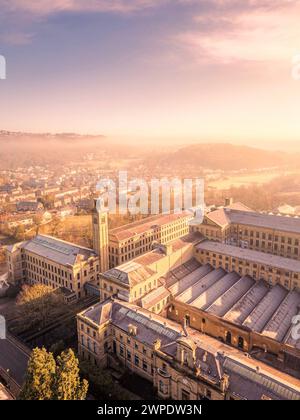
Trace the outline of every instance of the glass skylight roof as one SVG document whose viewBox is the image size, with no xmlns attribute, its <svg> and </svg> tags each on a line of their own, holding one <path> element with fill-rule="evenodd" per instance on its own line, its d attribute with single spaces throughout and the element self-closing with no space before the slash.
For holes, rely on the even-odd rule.
<svg viewBox="0 0 300 420">
<path fill-rule="evenodd" d="M 172 340 L 176 340 L 177 336 L 178 338 L 178 333 L 168 328 L 161 325 L 153 320 L 150 320 L 146 317 L 138 313 L 131 311 L 126 308 L 122 307 L 119 312 L 125 316 L 126 316 L 135 321 L 143 325 L 147 328 L 151 329 L 156 332 L 160 335 L 163 335 L 167 337 Z"/>
<path fill-rule="evenodd" d="M 44 247 L 57 251 L 66 255 L 69 255 L 73 253 L 75 249 L 69 246 L 64 246 L 56 242 L 52 241 L 50 242 L 49 240 L 39 237 L 37 237 L 32 240 L 32 242 L 33 242 L 43 246 Z"/>
<path fill-rule="evenodd" d="M 290 400 L 300 400 L 300 393 L 297 392 L 288 387 L 281 384 L 269 377 L 268 377 L 261 373 L 259 373 L 232 360 L 226 359 L 224 363 L 224 368 L 237 374 L 247 379 L 266 388 L 270 391 L 285 399 Z"/>
</svg>

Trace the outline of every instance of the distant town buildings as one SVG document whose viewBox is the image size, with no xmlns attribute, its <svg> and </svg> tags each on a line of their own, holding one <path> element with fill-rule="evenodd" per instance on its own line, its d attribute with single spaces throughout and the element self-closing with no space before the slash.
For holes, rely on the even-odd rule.
<svg viewBox="0 0 300 420">
<path fill-rule="evenodd" d="M 43 210 L 44 207 L 42 203 L 41 202 L 33 201 L 21 201 L 17 203 L 16 206 L 18 212 L 36 212 L 42 210 Z"/>
</svg>

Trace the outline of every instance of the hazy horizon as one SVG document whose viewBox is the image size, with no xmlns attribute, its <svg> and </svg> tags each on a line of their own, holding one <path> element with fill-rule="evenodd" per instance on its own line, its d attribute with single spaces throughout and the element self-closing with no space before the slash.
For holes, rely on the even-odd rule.
<svg viewBox="0 0 300 420">
<path fill-rule="evenodd" d="M 84 137 L 86 136 L 99 137 L 103 137 L 103 142 L 115 145 L 123 145 L 134 146 L 140 148 L 144 147 L 148 148 L 160 146 L 160 149 L 167 149 L 165 150 L 183 148 L 188 146 L 208 144 L 214 145 L 219 144 L 225 144 L 237 146 L 242 146 L 255 148 L 263 150 L 292 152 L 295 151 L 300 151 L 300 142 L 296 141 L 273 140 L 262 142 L 255 139 L 249 139 L 239 140 L 232 138 L 205 138 L 197 137 L 193 138 L 175 137 L 164 137 L 120 136 L 108 136 L 104 133 L 92 133 L 68 131 L 61 132 L 51 131 L 43 131 L 45 132 L 31 130 L 27 131 L 21 130 L 7 130 L 7 128 L 0 127 L 0 135 L 1 131 L 28 135 L 45 135 L 47 134 L 55 136 L 70 135 L 72 134 Z"/>
<path fill-rule="evenodd" d="M 151 144 L 179 145 L 209 142 L 239 144 L 262 148 L 283 149 L 297 149 L 300 136 L 300 120 L 298 114 L 300 102 L 300 82 L 292 78 L 292 60 L 300 51 L 300 27 L 298 23 L 300 4 L 297 0 L 236 0 L 188 0 L 103 0 L 39 1 L 1 0 L 0 52 L 7 60 L 7 79 L 0 82 L 1 127 L 6 130 L 33 132 L 73 132 L 81 134 L 99 134 L 133 144 Z"/>
</svg>

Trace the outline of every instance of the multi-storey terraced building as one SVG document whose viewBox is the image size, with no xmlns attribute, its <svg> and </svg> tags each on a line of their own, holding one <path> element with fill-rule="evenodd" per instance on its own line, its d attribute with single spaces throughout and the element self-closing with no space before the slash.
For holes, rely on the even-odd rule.
<svg viewBox="0 0 300 420">
<path fill-rule="evenodd" d="M 188 234 L 189 232 L 189 223 L 193 218 L 193 212 L 185 211 L 178 213 L 154 215 L 138 221 L 116 228 L 108 230 L 108 219 L 107 212 L 100 211 L 97 207 L 97 200 L 95 200 L 93 214 L 93 228 L 94 248 L 100 257 L 101 264 L 101 272 L 105 271 L 109 268 L 113 268 L 137 257 L 151 250 L 154 244 L 158 243 L 164 245 Z"/>
<path fill-rule="evenodd" d="M 20 284 L 24 283 L 33 284 L 38 283 L 50 286 L 54 289 L 61 288 L 66 292 L 66 300 L 72 300 L 85 296 L 85 291 L 84 286 L 87 282 L 95 280 L 99 274 L 99 258 L 93 250 L 83 247 L 45 235 L 38 235 L 34 239 L 23 242 L 7 247 L 8 281 L 14 284 Z"/>
<path fill-rule="evenodd" d="M 134 305 L 117 300 L 109 299 L 84 311 L 77 316 L 78 344 L 79 355 L 82 359 L 87 360 L 93 365 L 128 369 L 151 382 L 160 399 L 191 400 L 231 400 L 300 400 L 300 381 L 265 364 L 249 357 L 236 349 L 187 326 L 183 326 L 179 324 Z"/>
<path fill-rule="evenodd" d="M 193 230 L 198 231 L 204 235 L 207 239 L 224 243 L 242 248 L 246 248 L 284 257 L 300 260 L 300 218 L 296 217 L 284 216 L 260 213 L 249 210 L 241 210 L 242 207 L 237 206 L 232 208 L 223 208 L 210 212 L 205 215 L 202 223 L 193 225 Z"/>
</svg>

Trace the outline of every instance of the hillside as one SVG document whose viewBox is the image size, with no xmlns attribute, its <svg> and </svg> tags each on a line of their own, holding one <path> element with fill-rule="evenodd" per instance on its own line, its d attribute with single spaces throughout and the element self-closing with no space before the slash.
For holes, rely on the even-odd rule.
<svg viewBox="0 0 300 420">
<path fill-rule="evenodd" d="M 299 161 L 299 155 L 285 153 L 280 151 L 270 151 L 244 146 L 238 146 L 230 144 L 216 144 L 202 144 L 187 146 L 179 149 L 174 152 L 150 158 L 147 163 L 153 167 L 165 167 L 196 168 L 194 167 L 217 170 L 243 170 L 241 169 L 254 170 L 263 168 L 282 167 L 287 166 L 291 167 L 296 166 Z"/>
<path fill-rule="evenodd" d="M 139 145 L 117 144 L 112 142 L 103 135 L 81 135 L 73 133 L 59 133 L 55 134 L 45 133 L 32 133 L 2 131 L 0 133 L 0 157 L 1 167 L 13 169 L 22 166 L 54 164 L 62 164 L 72 161 L 78 162 L 91 153 L 104 162 L 109 162 L 115 159 L 129 159 L 133 156 L 143 160 L 146 168 L 152 170 L 169 169 L 173 171 L 198 171 L 202 169 L 231 171 L 242 170 L 255 170 L 264 168 L 285 167 L 292 169 L 298 165 L 300 155 L 277 151 L 263 150 L 258 148 L 219 143 L 190 145 L 180 148 L 169 147 L 153 149 Z"/>
<path fill-rule="evenodd" d="M 61 164 L 72 161 L 80 161 L 85 156 L 90 153 L 98 154 L 105 153 L 109 148 L 111 154 L 119 152 L 110 147 L 106 137 L 102 136 L 80 135 L 72 133 L 51 134 L 45 133 L 38 134 L 34 133 L 0 131 L 0 156 L 1 168 L 6 169 L 13 169 L 22 166 L 54 164 Z"/>
</svg>

